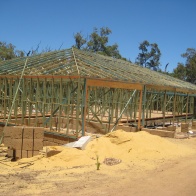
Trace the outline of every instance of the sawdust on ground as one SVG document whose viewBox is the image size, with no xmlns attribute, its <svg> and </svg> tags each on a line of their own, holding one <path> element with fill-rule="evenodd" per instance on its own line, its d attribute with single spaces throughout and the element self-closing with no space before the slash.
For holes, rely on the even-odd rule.
<svg viewBox="0 0 196 196">
<path fill-rule="evenodd" d="M 74 148 L 64 147 L 60 146 L 50 147 L 54 150 L 62 151 L 61 152 L 53 156 L 47 158 L 42 155 L 40 155 L 30 158 L 22 159 L 16 162 L 7 163 L 8 167 L 5 166 L 0 169 L 1 174 L 5 174 L 9 173 L 9 175 L 16 173 L 17 169 L 23 168 L 32 172 L 45 172 L 44 176 L 48 172 L 53 172 L 53 177 L 58 174 L 59 176 L 68 172 L 69 171 L 76 176 L 81 173 L 83 174 L 96 171 L 96 167 L 97 161 L 101 163 L 99 173 L 110 176 L 115 176 L 117 172 L 126 170 L 134 167 L 138 171 L 154 170 L 159 165 L 169 160 L 170 161 L 188 156 L 195 155 L 195 149 L 188 145 L 184 145 L 184 143 L 173 139 L 164 138 L 150 134 L 144 131 L 138 132 L 126 132 L 121 129 L 95 139 L 88 143 L 85 150 L 81 150 Z M 38 191 L 37 187 L 30 187 L 19 194 L 30 194 L 32 193 L 37 194 L 42 192 Z M 120 161 L 115 166 L 109 166 L 104 164 L 104 160 L 108 159 L 109 157 Z M 69 181 L 68 177 L 65 181 Z M 119 172 L 118 175 L 122 175 Z"/>
<path fill-rule="evenodd" d="M 122 130 L 117 130 L 106 135 L 95 139 L 90 142 L 87 146 L 85 150 L 81 150 L 74 148 L 64 147 L 60 146 L 50 147 L 54 150 L 62 151 L 59 153 L 51 157 L 47 158 L 40 155 L 36 156 L 32 158 L 28 158 L 22 159 L 17 162 L 13 163 L 13 167 L 22 164 L 33 162 L 32 166 L 28 166 L 35 170 L 52 169 L 50 168 L 58 167 L 71 168 L 75 167 L 91 166 L 96 164 L 98 157 L 98 162 L 103 163 L 104 159 L 109 158 L 114 158 L 122 161 L 119 167 L 126 167 L 131 164 L 139 165 L 145 169 L 149 169 L 153 168 L 153 164 L 155 160 L 159 161 L 167 159 L 172 159 L 183 156 L 193 154 L 195 151 L 192 149 L 180 144 L 174 143 L 164 138 L 158 136 L 152 135 L 144 131 L 138 132 L 126 132 Z M 85 169 L 89 170 L 89 167 Z"/>
</svg>

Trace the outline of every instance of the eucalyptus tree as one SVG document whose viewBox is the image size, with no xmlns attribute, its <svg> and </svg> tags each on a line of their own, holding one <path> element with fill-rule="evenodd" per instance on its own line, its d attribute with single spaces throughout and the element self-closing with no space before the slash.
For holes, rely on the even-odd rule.
<svg viewBox="0 0 196 196">
<path fill-rule="evenodd" d="M 86 37 L 85 39 L 81 32 L 77 32 L 79 33 L 74 34 L 75 43 L 74 47 L 79 48 L 77 49 L 82 49 L 82 47 L 86 44 L 87 40 Z"/>
<path fill-rule="evenodd" d="M 181 55 L 184 58 L 186 58 L 185 63 L 178 63 L 178 65 L 173 71 L 173 76 L 183 80 L 191 83 L 196 84 L 196 49 L 192 48 L 187 48 L 186 52 Z"/>
<path fill-rule="evenodd" d="M 2 42 L 0 40 L 0 61 L 7 60 L 20 56 L 20 57 L 24 56 L 24 52 L 20 50 L 16 50 L 14 45 L 10 43 Z"/>
<path fill-rule="evenodd" d="M 146 40 L 144 40 L 139 46 L 139 50 L 141 50 L 141 51 L 136 59 L 136 63 L 144 67 L 146 67 L 157 71 L 158 69 L 159 71 L 160 61 L 161 53 L 157 43 L 150 43 Z"/>
<path fill-rule="evenodd" d="M 98 28 L 94 28 L 92 33 L 86 38 L 85 39 L 81 32 L 74 34 L 75 44 L 74 46 L 79 49 L 81 49 L 94 52 L 100 54 L 113 57 L 116 58 L 122 58 L 119 52 L 118 48 L 118 44 L 109 45 L 109 35 L 113 32 L 107 27 L 103 27 L 99 29 Z"/>
</svg>

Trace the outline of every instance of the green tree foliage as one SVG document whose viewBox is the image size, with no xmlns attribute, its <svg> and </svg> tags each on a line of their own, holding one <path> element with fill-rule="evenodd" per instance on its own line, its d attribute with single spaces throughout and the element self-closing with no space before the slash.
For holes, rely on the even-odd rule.
<svg viewBox="0 0 196 196">
<path fill-rule="evenodd" d="M 178 67 L 177 65 L 176 70 L 175 68 L 172 74 L 172 76 L 173 76 L 182 80 L 186 81 L 186 70 L 185 66 L 181 63 L 178 63 Z"/>
<path fill-rule="evenodd" d="M 175 77 L 191 83 L 196 84 L 196 50 L 192 48 L 188 48 L 185 53 L 184 52 L 181 56 L 185 58 L 186 58 L 186 60 L 185 64 L 181 63 L 178 63 L 178 67 L 173 70 L 173 76 Z"/>
<path fill-rule="evenodd" d="M 157 71 L 158 69 L 159 71 L 159 66 L 160 64 L 159 59 L 160 61 L 161 54 L 160 50 L 157 44 L 155 43 L 150 44 L 147 40 L 146 40 L 139 44 L 139 50 L 141 50 L 141 51 L 138 55 L 137 60 L 136 58 L 136 63 L 144 67 L 146 67 Z"/>
<path fill-rule="evenodd" d="M 99 29 L 95 28 L 88 38 L 85 39 L 81 32 L 77 33 L 74 35 L 75 43 L 75 47 L 79 49 L 82 49 L 90 51 L 104 55 L 109 56 L 116 58 L 122 58 L 119 52 L 117 44 L 109 45 L 108 46 L 109 39 L 109 35 L 113 32 L 107 27 L 103 27 Z"/>
<path fill-rule="evenodd" d="M 91 33 L 90 38 L 91 39 L 87 42 L 87 46 L 88 50 L 95 52 L 102 52 L 104 53 L 106 51 L 107 45 L 109 38 L 108 39 L 109 34 L 111 34 L 112 33 L 110 29 L 106 27 L 107 28 L 102 28 L 99 30 L 96 28 L 93 29 L 95 30 Z"/>
<path fill-rule="evenodd" d="M 15 46 L 14 45 L 10 43 L 8 44 L 5 42 L 0 42 L 0 61 L 7 60 L 17 57 L 21 57 L 24 56 L 24 52 L 19 50 L 15 50 Z"/>
<path fill-rule="evenodd" d="M 82 32 L 77 32 L 79 33 L 74 34 L 75 43 L 75 47 L 79 49 L 83 49 L 82 48 L 86 43 L 87 41 L 81 33 Z"/>
</svg>

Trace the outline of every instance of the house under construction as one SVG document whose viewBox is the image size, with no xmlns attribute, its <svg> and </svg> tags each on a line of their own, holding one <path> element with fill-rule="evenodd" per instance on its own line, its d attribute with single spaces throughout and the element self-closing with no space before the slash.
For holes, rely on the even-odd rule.
<svg viewBox="0 0 196 196">
<path fill-rule="evenodd" d="M 94 132 L 106 133 L 116 129 L 120 126 L 129 129 L 135 128 L 139 130 L 143 127 L 152 125 L 159 123 L 164 127 L 167 122 L 173 122 L 195 118 L 196 102 L 196 85 L 188 83 L 161 73 L 133 64 L 127 61 L 104 56 L 72 48 L 67 50 L 56 51 L 28 57 L 14 59 L 0 62 L 0 122 L 6 126 L 13 125 L 21 125 L 39 127 L 44 127 L 53 132 L 60 133 L 78 138 L 86 132 Z"/>
</svg>

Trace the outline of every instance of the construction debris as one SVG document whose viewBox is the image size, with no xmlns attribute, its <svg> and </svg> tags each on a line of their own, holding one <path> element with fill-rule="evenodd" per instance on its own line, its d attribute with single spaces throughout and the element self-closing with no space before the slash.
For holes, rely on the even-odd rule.
<svg viewBox="0 0 196 196">
<path fill-rule="evenodd" d="M 196 131 L 190 130 L 188 132 L 189 137 L 196 137 Z"/>
<path fill-rule="evenodd" d="M 92 140 L 91 136 L 84 136 L 82 137 L 77 141 L 66 144 L 64 146 L 72 148 L 77 148 L 83 150 L 84 150 L 87 144 Z"/>
<path fill-rule="evenodd" d="M 91 136 L 84 136 L 82 137 L 77 141 L 74 143 L 73 148 L 78 148 L 82 150 L 84 150 L 86 146 L 91 140 Z"/>
</svg>

